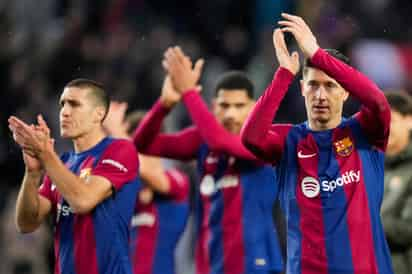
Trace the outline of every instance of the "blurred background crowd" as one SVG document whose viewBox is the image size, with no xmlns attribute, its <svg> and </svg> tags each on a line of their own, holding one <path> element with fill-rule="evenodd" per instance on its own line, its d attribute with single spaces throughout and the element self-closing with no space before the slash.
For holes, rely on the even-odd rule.
<svg viewBox="0 0 412 274">
<path fill-rule="evenodd" d="M 337 48 L 350 57 L 353 65 L 370 77 L 384 90 L 402 90 L 412 94 L 412 18 L 409 13 L 412 9 L 412 2 L 408 0 L 309 0 L 245 0 L 241 1 L 225 0 L 171 0 L 167 1 L 153 0 L 44 0 L 40 1 L 18 0 L 0 0 L 0 84 L 1 88 L 0 113 L 0 170 L 2 175 L 0 181 L 0 255 L 2 259 L 1 273 L 48 273 L 50 266 L 51 231 L 47 227 L 31 235 L 18 236 L 13 224 L 13 214 L 16 191 L 22 179 L 23 167 L 20 150 L 13 144 L 7 125 L 7 119 L 12 113 L 28 121 L 33 120 L 36 114 L 42 113 L 52 128 L 54 136 L 58 136 L 58 97 L 65 83 L 76 77 L 90 78 L 103 83 L 114 99 L 129 102 L 129 109 L 148 109 L 159 95 L 164 73 L 161 64 L 163 53 L 168 46 L 179 45 L 193 58 L 205 58 L 205 65 L 202 81 L 204 99 L 210 100 L 215 79 L 224 71 L 231 69 L 240 69 L 246 71 L 256 85 L 257 96 L 261 94 L 270 81 L 277 66 L 272 43 L 272 32 L 281 11 L 299 14 L 310 24 L 322 47 Z M 306 119 L 297 81 L 283 102 L 277 120 L 284 122 L 300 122 Z M 190 124 L 183 108 L 178 108 L 168 121 L 167 128 L 172 131 Z M 348 115 L 357 110 L 357 103 L 353 101 L 348 104 L 346 111 Z M 65 150 L 71 145 L 58 139 L 57 150 Z"/>
</svg>

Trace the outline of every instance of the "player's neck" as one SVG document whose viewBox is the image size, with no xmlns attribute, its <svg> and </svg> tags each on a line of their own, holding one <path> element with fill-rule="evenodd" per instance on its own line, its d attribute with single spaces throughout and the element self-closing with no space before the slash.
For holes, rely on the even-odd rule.
<svg viewBox="0 0 412 274">
<path fill-rule="evenodd" d="M 341 122 L 343 117 L 339 116 L 334 119 L 332 119 L 327 122 L 320 121 L 315 119 L 309 119 L 309 128 L 314 131 L 323 131 L 333 129 L 337 127 Z"/>
<path fill-rule="evenodd" d="M 88 133 L 78 137 L 77 138 L 73 140 L 74 148 L 75 152 L 78 153 L 85 151 L 90 149 L 99 143 L 102 139 L 106 137 L 106 133 L 100 128 L 101 129 L 91 131 Z"/>
</svg>

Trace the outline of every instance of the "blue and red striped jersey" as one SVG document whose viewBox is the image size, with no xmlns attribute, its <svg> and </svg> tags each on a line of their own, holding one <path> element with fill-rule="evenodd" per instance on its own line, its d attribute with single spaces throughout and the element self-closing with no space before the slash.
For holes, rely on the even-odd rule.
<svg viewBox="0 0 412 274">
<path fill-rule="evenodd" d="M 66 153 L 62 155 L 61 159 L 72 172 L 83 178 L 93 175 L 106 177 L 113 185 L 113 195 L 99 204 L 89 214 L 78 214 L 74 213 L 67 201 L 60 194 L 51 180 L 46 176 L 39 190 L 40 194 L 52 202 L 52 213 L 55 217 L 54 245 L 55 249 L 55 274 L 131 274 L 132 270 L 128 252 L 129 226 L 136 200 L 137 193 L 139 186 L 137 179 L 138 162 L 136 149 L 130 141 L 106 138 L 92 148 L 80 153 Z"/>
<path fill-rule="evenodd" d="M 322 71 L 335 80 L 352 96 L 358 99 L 362 105 L 358 113 L 348 119 L 341 118 L 338 127 L 327 130 L 314 131 L 309 128 L 308 122 L 298 125 L 272 124 L 276 112 L 294 77 L 286 68 L 280 67 L 277 71 L 272 82 L 257 102 L 242 130 L 242 142 L 260 158 L 275 164 L 276 170 L 276 181 L 280 188 L 280 196 L 287 220 L 287 273 L 300 274 L 324 273 L 335 274 L 348 273 L 377 274 L 392 274 L 390 255 L 380 219 L 380 209 L 382 200 L 384 179 L 384 152 L 388 141 L 390 122 L 390 107 L 383 93 L 376 85 L 360 72 L 330 55 L 322 49 L 318 49 L 310 60 L 313 67 Z"/>
<path fill-rule="evenodd" d="M 170 193 L 166 194 L 162 194 L 156 193 L 147 188 L 143 188 L 139 191 L 134 214 L 131 223 L 130 254 L 134 274 L 175 274 L 175 250 L 178 242 L 184 230 L 189 213 L 189 181 L 188 177 L 177 169 L 171 169 L 165 172 L 169 179 L 170 185 Z"/>
<path fill-rule="evenodd" d="M 283 267 L 282 257 L 275 228 L 272 217 L 272 206 L 278 195 L 278 186 L 274 184 L 275 176 L 273 169 L 270 165 L 264 165 L 251 161 L 237 159 L 222 153 L 210 152 L 206 144 L 199 149 L 198 167 L 201 180 L 199 188 L 196 210 L 197 228 L 198 236 L 195 253 L 197 274 L 225 274 L 268 273 L 274 271 L 281 271 Z"/>
<path fill-rule="evenodd" d="M 282 158 L 276 167 L 277 173 L 276 181 L 279 185 L 281 202 L 286 213 L 288 230 L 287 273 L 380 273 L 384 274 L 392 273 L 389 252 L 380 220 L 379 215 L 383 192 L 383 161 L 384 155 L 382 151 L 370 145 L 356 118 L 344 120 L 336 129 L 315 132 L 309 129 L 307 123 L 291 127 L 287 135 Z"/>
</svg>

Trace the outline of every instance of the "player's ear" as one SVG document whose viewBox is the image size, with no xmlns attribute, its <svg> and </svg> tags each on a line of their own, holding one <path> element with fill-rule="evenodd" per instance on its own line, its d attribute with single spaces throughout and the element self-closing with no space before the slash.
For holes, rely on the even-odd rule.
<svg viewBox="0 0 412 274">
<path fill-rule="evenodd" d="M 95 112 L 94 122 L 99 123 L 103 122 L 103 118 L 104 118 L 106 113 L 106 109 L 102 106 L 97 106 L 95 109 L 94 114 Z"/>
<path fill-rule="evenodd" d="M 345 89 L 344 91 L 343 98 L 343 102 L 345 102 L 349 97 L 349 91 L 348 93 Z"/>
</svg>

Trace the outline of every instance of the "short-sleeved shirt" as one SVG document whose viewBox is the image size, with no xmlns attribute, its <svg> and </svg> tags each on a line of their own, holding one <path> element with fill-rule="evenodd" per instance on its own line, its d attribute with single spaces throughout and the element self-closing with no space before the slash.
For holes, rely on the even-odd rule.
<svg viewBox="0 0 412 274">
<path fill-rule="evenodd" d="M 112 183 L 113 194 L 95 207 L 89 214 L 75 214 L 69 204 L 61 195 L 52 181 L 46 176 L 39 190 L 40 195 L 48 199 L 52 204 L 52 212 L 55 218 L 54 244 L 55 248 L 55 274 L 131 274 L 132 272 L 128 251 L 129 225 L 135 204 L 139 184 L 137 179 L 138 161 L 136 149 L 131 142 L 107 137 L 89 150 L 78 153 L 66 153 L 61 156 L 62 160 L 71 171 L 78 176 L 85 179 L 91 175 L 104 177 Z"/>
<path fill-rule="evenodd" d="M 165 172 L 170 181 L 170 192 L 167 194 L 160 194 L 144 188 L 139 191 L 134 214 L 131 223 L 131 228 L 130 251 L 133 269 L 133 274 L 171 274 L 175 273 L 175 250 L 178 242 L 185 228 L 189 212 L 189 204 L 188 200 L 189 192 L 189 181 L 188 177 L 177 169 L 171 169 Z"/>
</svg>

